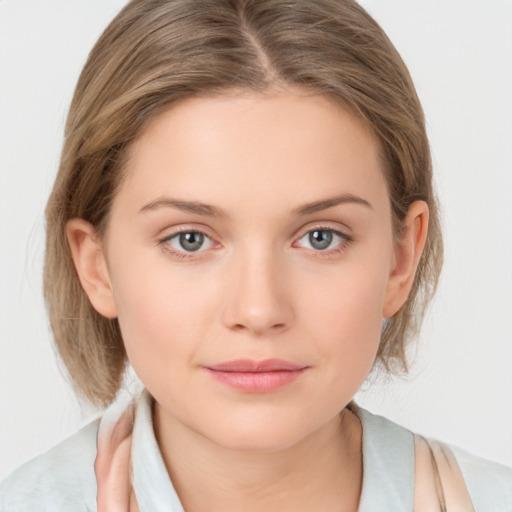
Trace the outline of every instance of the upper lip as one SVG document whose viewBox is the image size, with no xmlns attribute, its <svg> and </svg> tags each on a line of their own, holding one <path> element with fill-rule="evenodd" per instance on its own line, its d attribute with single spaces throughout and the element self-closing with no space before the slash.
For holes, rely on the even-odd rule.
<svg viewBox="0 0 512 512">
<path fill-rule="evenodd" d="M 258 361 L 249 359 L 239 359 L 206 366 L 208 369 L 216 371 L 231 372 L 251 372 L 256 373 L 261 372 L 284 371 L 291 371 L 305 369 L 307 366 L 280 359 L 273 358 Z"/>
</svg>

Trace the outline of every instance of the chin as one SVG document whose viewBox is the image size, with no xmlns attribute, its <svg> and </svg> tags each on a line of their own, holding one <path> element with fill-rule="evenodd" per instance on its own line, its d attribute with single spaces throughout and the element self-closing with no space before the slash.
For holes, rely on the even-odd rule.
<svg viewBox="0 0 512 512">
<path fill-rule="evenodd" d="M 295 433 L 284 431 L 277 431 L 270 432 L 266 429 L 264 432 L 260 431 L 256 432 L 252 431 L 238 432 L 232 431 L 226 435 L 210 438 L 219 445 L 226 449 L 239 452 L 266 453 L 275 453 L 284 451 L 293 446 L 301 440 L 302 436 Z"/>
<path fill-rule="evenodd" d="M 216 444 L 226 449 L 243 452 L 273 453 L 283 451 L 299 443 L 307 437 L 319 427 L 308 423 L 308 418 L 298 418 L 291 415 L 282 415 L 275 413 L 271 416 L 264 414 L 260 415 L 247 413 L 235 415 L 230 418 L 223 418 L 224 421 L 210 423 L 208 429 L 204 429 L 201 434 L 208 438 Z"/>
</svg>

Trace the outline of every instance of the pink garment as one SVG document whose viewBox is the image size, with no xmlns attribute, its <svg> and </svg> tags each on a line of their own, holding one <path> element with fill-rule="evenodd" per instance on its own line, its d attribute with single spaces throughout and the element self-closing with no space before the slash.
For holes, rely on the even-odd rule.
<svg viewBox="0 0 512 512">
<path fill-rule="evenodd" d="M 95 471 L 97 483 L 97 502 L 98 512 L 138 512 L 139 510 L 132 484 L 132 471 L 130 460 L 135 408 L 135 404 L 131 404 L 119 414 L 103 416 L 99 425 L 97 443 L 97 455 L 95 463 Z"/>
</svg>

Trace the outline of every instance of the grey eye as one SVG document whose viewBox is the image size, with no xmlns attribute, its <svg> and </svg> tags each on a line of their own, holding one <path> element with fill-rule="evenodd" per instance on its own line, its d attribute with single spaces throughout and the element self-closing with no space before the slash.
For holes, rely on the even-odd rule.
<svg viewBox="0 0 512 512">
<path fill-rule="evenodd" d="M 195 252 L 213 247 L 213 241 L 207 236 L 199 232 L 191 231 L 189 232 L 178 233 L 168 239 L 168 243 L 176 250 L 180 252 Z"/>
<path fill-rule="evenodd" d="M 200 249 L 202 245 L 204 240 L 204 236 L 200 233 L 196 233 L 190 232 L 192 233 L 181 233 L 179 236 L 179 242 L 182 248 L 188 251 L 196 251 Z"/>
<path fill-rule="evenodd" d="M 317 229 L 310 231 L 300 238 L 299 242 L 304 246 L 308 248 L 320 251 L 337 246 L 345 239 L 341 234 L 333 230 L 327 229 Z"/>
<path fill-rule="evenodd" d="M 333 237 L 332 233 L 328 231 L 322 230 L 316 230 L 309 233 L 309 241 L 312 247 L 319 250 L 323 250 L 329 247 L 332 241 Z"/>
</svg>

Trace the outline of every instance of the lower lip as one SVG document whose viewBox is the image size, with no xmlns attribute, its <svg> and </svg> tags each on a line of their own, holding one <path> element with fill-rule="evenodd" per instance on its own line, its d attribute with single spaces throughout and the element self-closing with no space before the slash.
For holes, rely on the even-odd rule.
<svg viewBox="0 0 512 512">
<path fill-rule="evenodd" d="M 236 390 L 248 393 L 269 393 L 285 387 L 295 381 L 302 375 L 306 368 L 294 370 L 283 370 L 255 372 L 223 371 L 214 370 L 206 368 L 212 377 L 216 380 Z"/>
</svg>

